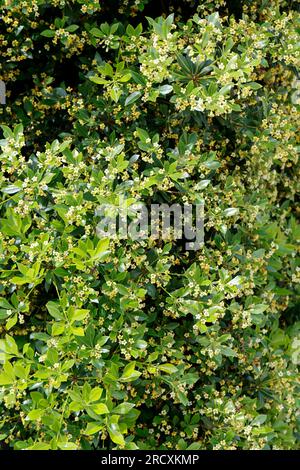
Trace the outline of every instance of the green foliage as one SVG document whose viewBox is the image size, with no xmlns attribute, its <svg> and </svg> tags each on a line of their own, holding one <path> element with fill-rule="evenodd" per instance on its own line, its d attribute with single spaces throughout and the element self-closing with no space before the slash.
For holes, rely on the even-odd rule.
<svg viewBox="0 0 300 470">
<path fill-rule="evenodd" d="M 300 272 L 299 177 L 299 105 L 295 99 L 295 80 L 299 58 L 299 16 L 293 1 L 201 1 L 169 2 L 169 8 L 149 0 L 111 1 L 0 1 L 3 19 L 0 28 L 1 78 L 7 86 L 6 105 L 1 105 L 0 176 L 0 403 L 0 445 L 4 448 L 41 450 L 106 449 L 299 449 L 299 384 L 297 378 L 300 354 L 299 289 Z M 172 238 L 135 240 L 97 236 L 98 208 L 101 204 L 117 205 L 121 196 L 128 203 L 205 203 L 205 245 L 197 251 L 185 252 L 184 243 Z"/>
</svg>

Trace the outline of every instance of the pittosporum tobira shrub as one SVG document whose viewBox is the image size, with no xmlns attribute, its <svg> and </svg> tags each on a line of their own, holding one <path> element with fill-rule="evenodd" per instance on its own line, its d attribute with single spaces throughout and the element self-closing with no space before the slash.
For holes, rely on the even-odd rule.
<svg viewBox="0 0 300 470">
<path fill-rule="evenodd" d="M 295 2 L 278 0 L 154 2 L 150 0 L 94 1 L 1 0 L 0 50 L 1 60 L 0 220 L 0 402 L 0 436 L 2 449 L 296 449 L 299 435 L 299 386 L 296 381 L 300 350 L 299 324 L 300 237 L 299 214 L 299 72 L 299 16 Z M 194 244 L 191 227 L 199 229 L 199 237 Z M 164 217 L 150 220 L 154 209 Z M 190 207 L 189 222 L 181 216 Z"/>
</svg>

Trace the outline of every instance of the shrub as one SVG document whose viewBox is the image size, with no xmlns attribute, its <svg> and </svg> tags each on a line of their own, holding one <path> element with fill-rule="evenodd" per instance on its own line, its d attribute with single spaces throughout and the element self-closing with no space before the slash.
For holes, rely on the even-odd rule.
<svg viewBox="0 0 300 470">
<path fill-rule="evenodd" d="M 1 234 L 0 247 L 0 355 L 2 366 L 0 376 L 0 437 L 3 448 L 24 449 L 297 449 L 299 433 L 297 369 L 300 349 L 299 327 L 300 259 L 298 127 L 299 113 L 297 82 L 299 17 L 294 2 L 261 0 L 237 2 L 214 1 L 170 3 L 135 0 L 115 2 L 45 0 L 2 1 L 1 50 L 2 66 L 0 77 L 6 84 L 6 105 L 1 106 L 2 125 L 0 187 Z M 137 240 L 115 236 L 98 236 L 99 207 L 118 204 L 120 196 L 129 206 L 136 203 L 205 204 L 205 241 L 198 250 L 186 250 L 184 240 L 147 237 Z"/>
</svg>

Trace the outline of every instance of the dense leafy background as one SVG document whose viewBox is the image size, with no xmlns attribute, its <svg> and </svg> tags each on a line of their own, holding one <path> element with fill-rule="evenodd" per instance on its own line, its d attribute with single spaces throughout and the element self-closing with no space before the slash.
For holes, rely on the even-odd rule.
<svg viewBox="0 0 300 470">
<path fill-rule="evenodd" d="M 299 15 L 295 1 L 165 1 L 1 0 L 0 46 L 1 58 L 0 78 L 6 82 L 7 104 L 1 107 L 2 136 L 0 162 L 0 360 L 0 436 L 2 448 L 25 449 L 99 449 L 103 448 L 150 449 L 297 449 L 299 445 L 299 387 L 297 383 L 300 348 L 299 298 L 300 262 L 299 189 L 297 68 L 299 64 Z M 143 240 L 98 239 L 95 230 L 99 220 L 95 211 L 103 202 L 118 203 L 120 194 L 132 202 L 205 202 L 205 246 L 188 254 L 179 240 Z"/>
</svg>

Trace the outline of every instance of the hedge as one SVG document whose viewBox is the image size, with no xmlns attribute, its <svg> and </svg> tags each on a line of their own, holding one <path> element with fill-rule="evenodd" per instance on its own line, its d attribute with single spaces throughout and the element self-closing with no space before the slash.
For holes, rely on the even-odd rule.
<svg viewBox="0 0 300 470">
<path fill-rule="evenodd" d="M 3 449 L 55 450 L 60 449 L 229 449 L 299 449 L 299 389 L 298 372 L 300 348 L 299 163 L 299 15 L 296 2 L 279 0 L 209 1 L 165 1 L 1 0 L 2 20 L 0 25 L 1 79 L 5 84 L 6 104 L 0 105 L 1 120 L 0 187 L 0 365 L 0 444 Z M 186 250 L 185 241 L 175 237 L 135 239 L 98 235 L 99 208 L 106 204 L 116 207 L 121 197 L 125 204 L 204 204 L 204 243 L 196 250 Z"/>
</svg>

